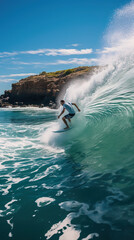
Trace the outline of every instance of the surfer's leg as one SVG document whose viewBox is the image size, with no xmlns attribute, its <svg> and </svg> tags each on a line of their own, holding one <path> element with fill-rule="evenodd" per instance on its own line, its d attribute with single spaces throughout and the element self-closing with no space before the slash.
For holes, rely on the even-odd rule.
<svg viewBox="0 0 134 240">
<path fill-rule="evenodd" d="M 64 116 L 62 119 L 66 126 L 67 127 L 63 129 L 65 129 L 69 128 L 69 126 Z"/>
<path fill-rule="evenodd" d="M 71 119 L 69 118 L 68 119 L 68 120 L 71 124 Z"/>
</svg>

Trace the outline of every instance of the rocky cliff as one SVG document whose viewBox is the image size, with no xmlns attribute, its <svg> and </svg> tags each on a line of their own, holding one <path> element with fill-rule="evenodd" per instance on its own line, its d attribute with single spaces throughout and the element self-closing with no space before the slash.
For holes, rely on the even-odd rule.
<svg viewBox="0 0 134 240">
<path fill-rule="evenodd" d="M 19 106 L 39 106 L 43 107 L 44 106 L 48 106 L 54 108 L 56 108 L 56 102 L 57 98 L 61 92 L 61 91 L 65 92 L 65 90 L 70 82 L 73 80 L 77 81 L 78 80 L 82 81 L 82 79 L 86 77 L 88 75 L 92 75 L 94 71 L 98 69 L 100 67 L 93 66 L 91 67 L 79 67 L 77 68 L 48 73 L 44 72 L 38 75 L 31 76 L 24 79 L 21 79 L 19 82 L 12 84 L 12 89 L 7 91 L 2 95 L 0 97 L 0 107 L 6 107 L 10 106 L 14 107 Z"/>
</svg>

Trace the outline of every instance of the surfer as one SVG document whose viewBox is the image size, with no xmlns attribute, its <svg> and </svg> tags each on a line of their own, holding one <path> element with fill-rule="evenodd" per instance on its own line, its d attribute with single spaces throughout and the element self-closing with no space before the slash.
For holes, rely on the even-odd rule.
<svg viewBox="0 0 134 240">
<path fill-rule="evenodd" d="M 57 117 L 60 118 L 61 116 L 65 111 L 66 109 L 69 113 L 68 114 L 62 117 L 62 119 L 66 126 L 64 129 L 68 129 L 69 127 L 68 123 L 67 122 L 66 120 L 67 118 L 70 123 L 71 121 L 71 117 L 72 119 L 75 115 L 75 111 L 73 107 L 73 105 L 77 108 L 80 113 L 80 110 L 78 106 L 74 103 L 71 103 L 67 102 L 67 103 L 63 100 L 60 101 L 60 102 L 63 107 L 63 109 L 59 116 Z"/>
</svg>

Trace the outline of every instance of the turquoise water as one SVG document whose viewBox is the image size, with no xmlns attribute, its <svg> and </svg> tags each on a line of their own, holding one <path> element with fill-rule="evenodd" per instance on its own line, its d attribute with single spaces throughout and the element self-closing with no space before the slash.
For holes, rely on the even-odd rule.
<svg viewBox="0 0 134 240">
<path fill-rule="evenodd" d="M 53 133 L 54 130 L 63 128 L 63 124 L 57 117 L 60 110 L 56 110 L 33 108 L 0 109 L 0 240 L 5 240 L 9 239 L 18 240 L 87 240 L 91 239 L 96 240 L 134 240 L 134 53 L 134 36 L 133 32 L 134 26 L 134 4 L 132 1 L 131 4 L 117 10 L 114 15 L 106 35 L 108 48 L 104 48 L 101 54 L 97 52 L 100 57 L 98 64 L 105 67 L 101 72 L 92 74 L 93 76 L 73 83 L 69 86 L 64 97 L 67 101 L 76 102 L 81 110 L 72 120 L 72 129 L 64 133 Z"/>
<path fill-rule="evenodd" d="M 0 238 L 3 240 L 9 239 L 18 240 L 36 240 L 40 239 L 65 240 L 86 240 L 91 239 L 106 240 L 127 239 L 132 240 L 134 235 L 134 126 L 134 72 L 133 65 L 122 62 L 122 64 L 117 63 L 109 66 L 99 73 L 95 74 L 91 79 L 87 79 L 80 84 L 77 82 L 69 87 L 64 98 L 70 101 L 76 101 L 81 110 L 72 121 L 72 129 L 65 133 L 52 133 L 54 129 L 63 128 L 62 122 L 57 120 L 58 110 L 31 108 L 1 109 L 0 112 Z"/>
</svg>

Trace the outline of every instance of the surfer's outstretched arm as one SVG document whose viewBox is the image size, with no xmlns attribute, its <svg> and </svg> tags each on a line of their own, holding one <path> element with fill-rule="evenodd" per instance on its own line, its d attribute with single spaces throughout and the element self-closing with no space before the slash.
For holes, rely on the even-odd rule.
<svg viewBox="0 0 134 240">
<path fill-rule="evenodd" d="M 72 105 L 73 105 L 77 108 L 79 112 L 81 111 L 77 105 L 76 103 L 72 103 Z"/>
<path fill-rule="evenodd" d="M 65 112 L 65 108 L 64 108 L 58 117 L 59 119 L 61 115 Z"/>
</svg>

